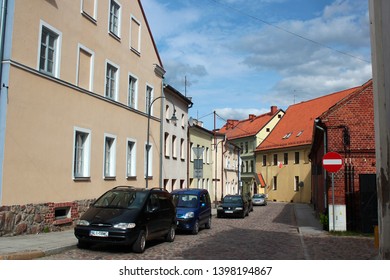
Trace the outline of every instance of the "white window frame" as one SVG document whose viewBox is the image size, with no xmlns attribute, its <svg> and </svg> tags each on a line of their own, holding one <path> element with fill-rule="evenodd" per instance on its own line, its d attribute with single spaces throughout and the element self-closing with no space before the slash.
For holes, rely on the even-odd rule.
<svg viewBox="0 0 390 280">
<path fill-rule="evenodd" d="M 114 0 L 108 0 L 108 8 L 109 6 L 108 15 L 108 33 L 118 38 L 122 37 L 121 36 L 121 27 L 122 7 L 120 3 L 118 1 Z M 111 15 L 112 3 L 114 3 L 119 7 L 118 10 L 117 19 L 118 25 L 117 29 L 118 27 L 117 33 L 114 32 L 114 30 L 111 30 Z"/>
<path fill-rule="evenodd" d="M 90 54 L 91 55 L 90 68 L 90 73 L 89 86 L 88 90 L 91 91 L 93 91 L 94 73 L 94 63 L 95 55 L 94 51 L 91 50 L 83 45 L 79 43 L 78 46 L 77 56 L 76 69 L 76 85 L 79 85 L 79 79 L 78 81 L 79 75 L 79 71 L 80 51 L 82 50 L 85 52 Z"/>
<path fill-rule="evenodd" d="M 117 101 L 119 89 L 119 85 L 120 69 L 118 65 L 108 60 L 106 60 L 105 67 L 105 79 L 104 96 L 107 98 Z M 108 79 L 107 73 L 109 66 L 116 69 L 115 74 L 114 80 L 115 88 L 113 93 L 113 97 L 108 96 L 107 93 L 107 77 Z M 112 77 L 108 77 L 111 79 L 112 79 Z M 109 89 L 111 92 L 111 87 Z"/>
<path fill-rule="evenodd" d="M 153 177 L 153 146 L 150 142 L 149 144 L 150 147 L 149 152 L 148 170 L 148 178 Z M 145 158 L 144 159 L 145 164 L 144 167 L 144 178 L 146 178 L 146 160 L 147 146 L 147 142 L 145 142 L 144 147 Z"/>
<path fill-rule="evenodd" d="M 126 176 L 127 178 L 136 177 L 136 167 L 137 159 L 136 161 L 137 156 L 136 155 L 137 145 L 136 140 L 129 138 L 127 138 L 126 153 Z M 129 149 L 129 144 L 131 143 L 133 144 L 130 152 Z"/>
<path fill-rule="evenodd" d="M 77 179 L 83 179 L 90 178 L 91 153 L 91 140 L 92 136 L 91 134 L 91 130 L 83 128 L 78 127 L 74 127 L 73 138 L 73 150 L 72 173 L 72 177 L 74 180 Z M 76 147 L 77 141 L 76 136 L 78 133 L 87 135 L 86 136 L 86 140 L 84 142 L 83 152 L 82 157 L 83 165 L 82 169 L 82 173 L 78 174 L 76 174 Z"/>
<path fill-rule="evenodd" d="M 135 109 L 138 109 L 138 82 L 139 80 L 137 76 L 129 72 L 128 75 L 128 87 L 127 104 L 128 106 Z M 134 102 L 133 106 L 130 106 L 130 80 L 131 78 L 134 82 L 133 97 Z"/>
<path fill-rule="evenodd" d="M 94 2 L 94 8 L 93 15 L 89 14 L 87 10 L 86 12 L 84 9 L 84 4 L 85 0 L 81 0 L 81 5 L 80 7 L 81 13 L 89 19 L 96 23 L 97 21 L 97 10 L 98 0 L 90 0 Z"/>
<path fill-rule="evenodd" d="M 59 78 L 60 74 L 61 55 L 62 37 L 62 32 L 45 22 L 41 20 L 40 22 L 38 46 L 37 65 L 37 70 L 40 72 Z M 42 42 L 41 44 L 42 39 L 43 31 L 44 28 L 48 30 L 52 34 L 56 35 L 54 46 L 53 67 L 53 72 L 49 72 L 45 70 L 41 70 L 40 68 L 41 52 Z"/>
<path fill-rule="evenodd" d="M 116 177 L 116 143 L 117 137 L 114 135 L 105 133 L 104 136 L 103 157 L 103 178 L 112 178 Z M 110 151 L 109 158 L 107 158 L 107 146 L 106 144 L 108 139 L 112 139 L 112 143 L 110 147 Z M 107 171 L 107 161 L 109 164 L 109 168 Z"/>
<path fill-rule="evenodd" d="M 138 54 L 142 53 L 141 52 L 141 42 L 142 26 L 140 21 L 133 15 L 131 15 L 130 20 L 130 28 L 129 45 L 131 50 L 136 52 Z M 131 41 L 132 37 L 133 28 L 133 21 L 137 23 L 138 33 L 138 46 L 133 46 Z"/>
<path fill-rule="evenodd" d="M 172 135 L 171 140 L 172 138 L 172 157 L 173 159 L 177 159 L 177 137 L 176 135 Z"/>
<path fill-rule="evenodd" d="M 145 106 L 146 110 L 145 110 L 148 115 L 149 105 L 153 102 L 154 94 L 154 87 L 147 83 L 145 87 Z M 150 109 L 150 116 L 153 116 L 153 103 Z M 150 92 L 150 98 L 149 100 L 148 91 L 149 87 L 151 91 Z"/>
</svg>

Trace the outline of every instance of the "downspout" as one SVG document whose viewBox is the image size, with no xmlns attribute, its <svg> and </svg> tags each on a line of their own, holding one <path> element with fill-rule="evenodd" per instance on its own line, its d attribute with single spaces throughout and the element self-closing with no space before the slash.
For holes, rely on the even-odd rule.
<svg viewBox="0 0 390 280">
<path fill-rule="evenodd" d="M 321 120 L 317 119 L 315 121 L 315 127 L 323 132 L 324 150 L 324 156 L 327 152 L 327 137 L 326 130 L 320 126 L 317 125 L 317 123 Z M 326 210 L 327 206 L 327 176 L 325 168 L 324 170 L 324 207 Z"/>
<path fill-rule="evenodd" d="M 7 0 L 3 0 L 1 4 L 0 27 L 0 108 L 5 107 L 7 102 L 8 96 L 6 99 L 2 93 L 2 89 L 8 90 L 8 87 L 4 86 L 3 85 L 2 75 L 3 71 L 4 47 L 5 43 L 5 30 L 7 15 Z M 3 114 L 4 120 L 0 115 L 0 146 L 5 144 L 5 126 L 6 110 L 0 110 L 0 114 Z M 4 150 L 4 145 L 0 148 L 1 152 L 0 153 L 0 205 L 2 205 L 2 192 L 3 172 Z M 8 95 L 8 91 L 6 94 Z"/>
<path fill-rule="evenodd" d="M 166 98 L 162 98 L 160 113 L 160 151 L 159 170 L 159 188 L 162 189 L 163 189 L 163 141 L 164 133 L 163 128 L 164 120 L 163 122 L 164 112 L 165 99 Z M 161 95 L 164 97 L 165 97 L 164 90 L 164 77 L 162 77 L 161 90 Z"/>
</svg>

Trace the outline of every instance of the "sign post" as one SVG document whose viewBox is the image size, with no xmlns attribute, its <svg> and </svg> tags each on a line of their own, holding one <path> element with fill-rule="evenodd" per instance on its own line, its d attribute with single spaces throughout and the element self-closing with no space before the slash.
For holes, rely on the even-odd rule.
<svg viewBox="0 0 390 280">
<path fill-rule="evenodd" d="M 332 198 L 333 226 L 333 231 L 335 231 L 335 206 L 334 179 L 334 173 L 340 170 L 343 164 L 343 161 L 341 155 L 335 152 L 327 152 L 323 157 L 322 163 L 324 168 L 329 172 L 332 174 Z"/>
</svg>

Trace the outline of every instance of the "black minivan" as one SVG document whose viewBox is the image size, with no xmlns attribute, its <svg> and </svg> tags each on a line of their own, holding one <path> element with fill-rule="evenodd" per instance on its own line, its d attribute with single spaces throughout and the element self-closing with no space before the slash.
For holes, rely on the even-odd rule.
<svg viewBox="0 0 390 280">
<path fill-rule="evenodd" d="M 122 244 L 131 247 L 134 252 L 140 253 L 144 252 L 146 241 L 153 239 L 164 237 L 166 241 L 170 242 L 174 241 L 176 226 L 176 209 L 172 201 L 172 197 L 170 193 L 164 190 L 154 188 L 150 189 L 143 189 L 125 186 L 119 186 L 108 191 L 96 200 L 77 222 L 74 233 L 78 241 L 78 248 L 86 248 L 93 244 L 101 243 L 114 244 Z"/>
<path fill-rule="evenodd" d="M 173 201 L 176 207 L 177 211 L 177 218 L 178 224 L 177 228 L 182 230 L 191 231 L 193 235 L 199 233 L 199 228 L 204 225 L 206 229 L 211 229 L 211 219 L 212 215 L 211 210 L 211 202 L 209 194 L 206 189 L 178 189 L 172 191 Z"/>
</svg>

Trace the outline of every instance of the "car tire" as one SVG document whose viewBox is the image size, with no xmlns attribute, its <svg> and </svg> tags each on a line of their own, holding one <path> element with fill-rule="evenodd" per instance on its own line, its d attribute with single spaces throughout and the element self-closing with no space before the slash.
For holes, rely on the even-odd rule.
<svg viewBox="0 0 390 280">
<path fill-rule="evenodd" d="M 192 234 L 195 235 L 197 235 L 198 234 L 200 225 L 199 224 L 199 220 L 196 220 L 192 230 Z"/>
<path fill-rule="evenodd" d="M 210 215 L 205 225 L 206 230 L 207 229 L 210 229 L 211 227 L 211 225 L 212 219 Z"/>
<path fill-rule="evenodd" d="M 174 241 L 176 232 L 175 233 L 175 228 L 172 224 L 165 238 L 166 241 L 168 242 L 172 242 Z"/>
<path fill-rule="evenodd" d="M 133 252 L 138 253 L 143 253 L 145 251 L 146 241 L 146 235 L 144 230 L 141 230 L 136 241 L 134 243 L 132 247 Z"/>
</svg>

